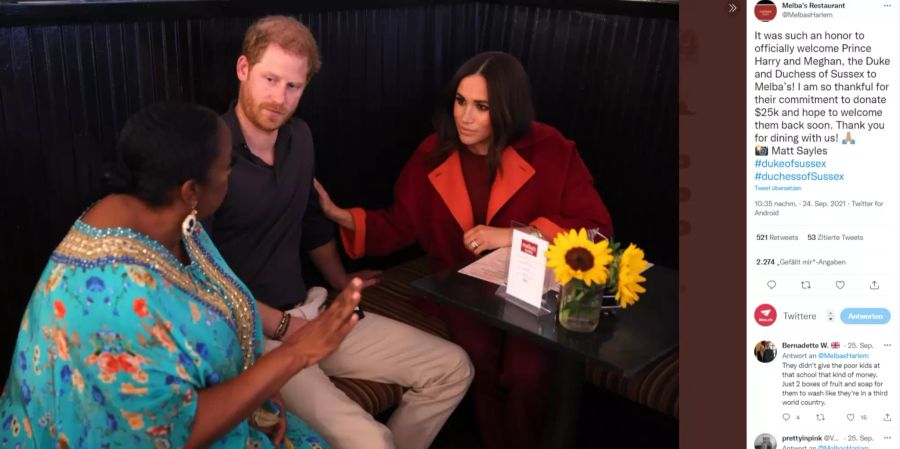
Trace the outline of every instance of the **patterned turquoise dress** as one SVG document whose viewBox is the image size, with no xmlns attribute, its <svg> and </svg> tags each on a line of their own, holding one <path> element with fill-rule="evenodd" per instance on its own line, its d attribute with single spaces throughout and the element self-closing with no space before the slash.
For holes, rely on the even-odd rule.
<svg viewBox="0 0 900 449">
<path fill-rule="evenodd" d="M 97 229 L 79 220 L 56 248 L 35 289 L 22 321 L 8 381 L 0 398 L 0 448 L 180 448 L 187 442 L 197 405 L 199 391 L 236 377 L 262 353 L 262 329 L 256 304 L 245 285 L 232 273 L 200 225 L 184 241 L 191 263 L 185 267 L 155 240 L 129 229 Z M 273 448 L 269 438 L 243 421 L 215 444 L 214 448 Z M 289 415 L 286 448 L 326 448 L 324 440 L 295 416 Z"/>
</svg>

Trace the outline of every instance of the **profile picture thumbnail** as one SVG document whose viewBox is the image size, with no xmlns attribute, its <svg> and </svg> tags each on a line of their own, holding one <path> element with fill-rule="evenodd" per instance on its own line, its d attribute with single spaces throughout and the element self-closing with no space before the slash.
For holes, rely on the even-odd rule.
<svg viewBox="0 0 900 449">
<path fill-rule="evenodd" d="M 775 358 L 777 354 L 777 350 L 773 341 L 764 340 L 757 343 L 756 344 L 753 351 L 754 355 L 759 362 L 766 363 L 772 362 Z"/>
<path fill-rule="evenodd" d="M 763 22 L 767 22 L 773 20 L 776 16 L 777 12 L 777 8 L 775 3 L 771 0 L 761 0 L 757 2 L 754 8 L 755 17 L 759 20 Z"/>
<path fill-rule="evenodd" d="M 756 145 L 755 148 L 755 155 L 758 156 L 766 156 L 769 154 L 769 150 L 768 146 Z"/>
<path fill-rule="evenodd" d="M 777 311 L 771 304 L 761 304 L 754 310 L 754 318 L 759 325 L 765 327 L 770 326 L 777 320 Z M 769 287 L 774 289 L 775 281 L 769 281 Z"/>
<path fill-rule="evenodd" d="M 767 433 L 763 433 L 756 437 L 754 441 L 754 449 L 777 449 L 777 443 L 776 438 L 772 435 Z"/>
</svg>

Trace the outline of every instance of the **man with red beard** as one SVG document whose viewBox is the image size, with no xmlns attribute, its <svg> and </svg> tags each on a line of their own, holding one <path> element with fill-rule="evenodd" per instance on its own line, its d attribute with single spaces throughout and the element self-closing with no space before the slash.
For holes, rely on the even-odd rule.
<svg viewBox="0 0 900 449">
<path fill-rule="evenodd" d="M 316 43 L 310 31 L 293 17 L 273 16 L 258 20 L 247 30 L 236 69 L 240 85 L 238 101 L 222 116 L 233 132 L 233 166 L 226 199 L 206 227 L 224 258 L 260 302 L 260 315 L 275 314 L 277 328 L 265 328 L 267 350 L 277 346 L 280 338 L 295 331 L 316 313 L 314 308 L 304 308 L 305 314 L 287 313 L 308 295 L 301 273 L 299 250 L 305 251 L 330 284 L 340 290 L 350 281 L 338 256 L 331 221 L 324 216 L 313 186 L 314 154 L 311 133 L 305 121 L 292 117 L 307 85 L 320 66 Z M 335 448 L 427 448 L 467 390 L 474 373 L 466 353 L 456 345 L 402 323 L 371 313 L 359 322 L 335 353 L 296 375 L 281 391 L 287 408 L 309 423 Z M 332 384 L 328 376 L 348 377 L 400 384 L 408 389 L 385 427 Z"/>
</svg>

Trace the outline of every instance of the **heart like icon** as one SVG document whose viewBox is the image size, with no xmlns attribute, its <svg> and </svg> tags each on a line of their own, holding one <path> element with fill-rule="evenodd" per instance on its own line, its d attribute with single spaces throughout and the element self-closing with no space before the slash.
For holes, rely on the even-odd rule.
<svg viewBox="0 0 900 449">
<path fill-rule="evenodd" d="M 776 283 L 774 280 L 770 280 L 767 282 L 767 286 L 771 289 L 774 289 L 776 285 Z"/>
<path fill-rule="evenodd" d="M 839 289 L 843 289 L 845 285 L 845 282 L 843 281 L 836 281 L 836 287 Z"/>
<path fill-rule="evenodd" d="M 855 418 L 855 414 L 847 414 L 847 417 L 848 421 L 853 421 Z"/>
<path fill-rule="evenodd" d="M 782 415 L 782 417 L 784 421 L 788 421 L 791 417 L 791 415 L 787 413 L 786 413 Z"/>
</svg>

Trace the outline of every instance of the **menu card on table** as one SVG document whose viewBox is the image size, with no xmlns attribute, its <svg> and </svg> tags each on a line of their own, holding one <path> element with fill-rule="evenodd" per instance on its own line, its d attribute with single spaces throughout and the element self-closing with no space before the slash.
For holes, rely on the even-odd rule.
<svg viewBox="0 0 900 449">
<path fill-rule="evenodd" d="M 519 231 L 514 230 L 512 246 L 500 248 L 480 258 L 474 262 L 460 269 L 459 272 L 501 286 L 497 291 L 498 295 L 510 302 L 529 311 L 533 314 L 540 316 L 551 312 L 549 307 L 542 304 L 542 294 L 553 288 L 555 281 L 551 271 L 545 267 L 545 254 L 549 243 L 541 239 Z M 512 281 L 514 293 L 507 291 L 507 284 Z"/>
<path fill-rule="evenodd" d="M 548 242 L 542 239 L 514 229 L 509 259 L 509 267 L 507 277 L 506 294 L 522 301 L 533 308 L 540 310 L 542 303 L 542 296 L 545 289 L 546 261 L 545 254 L 548 248 Z"/>
</svg>

